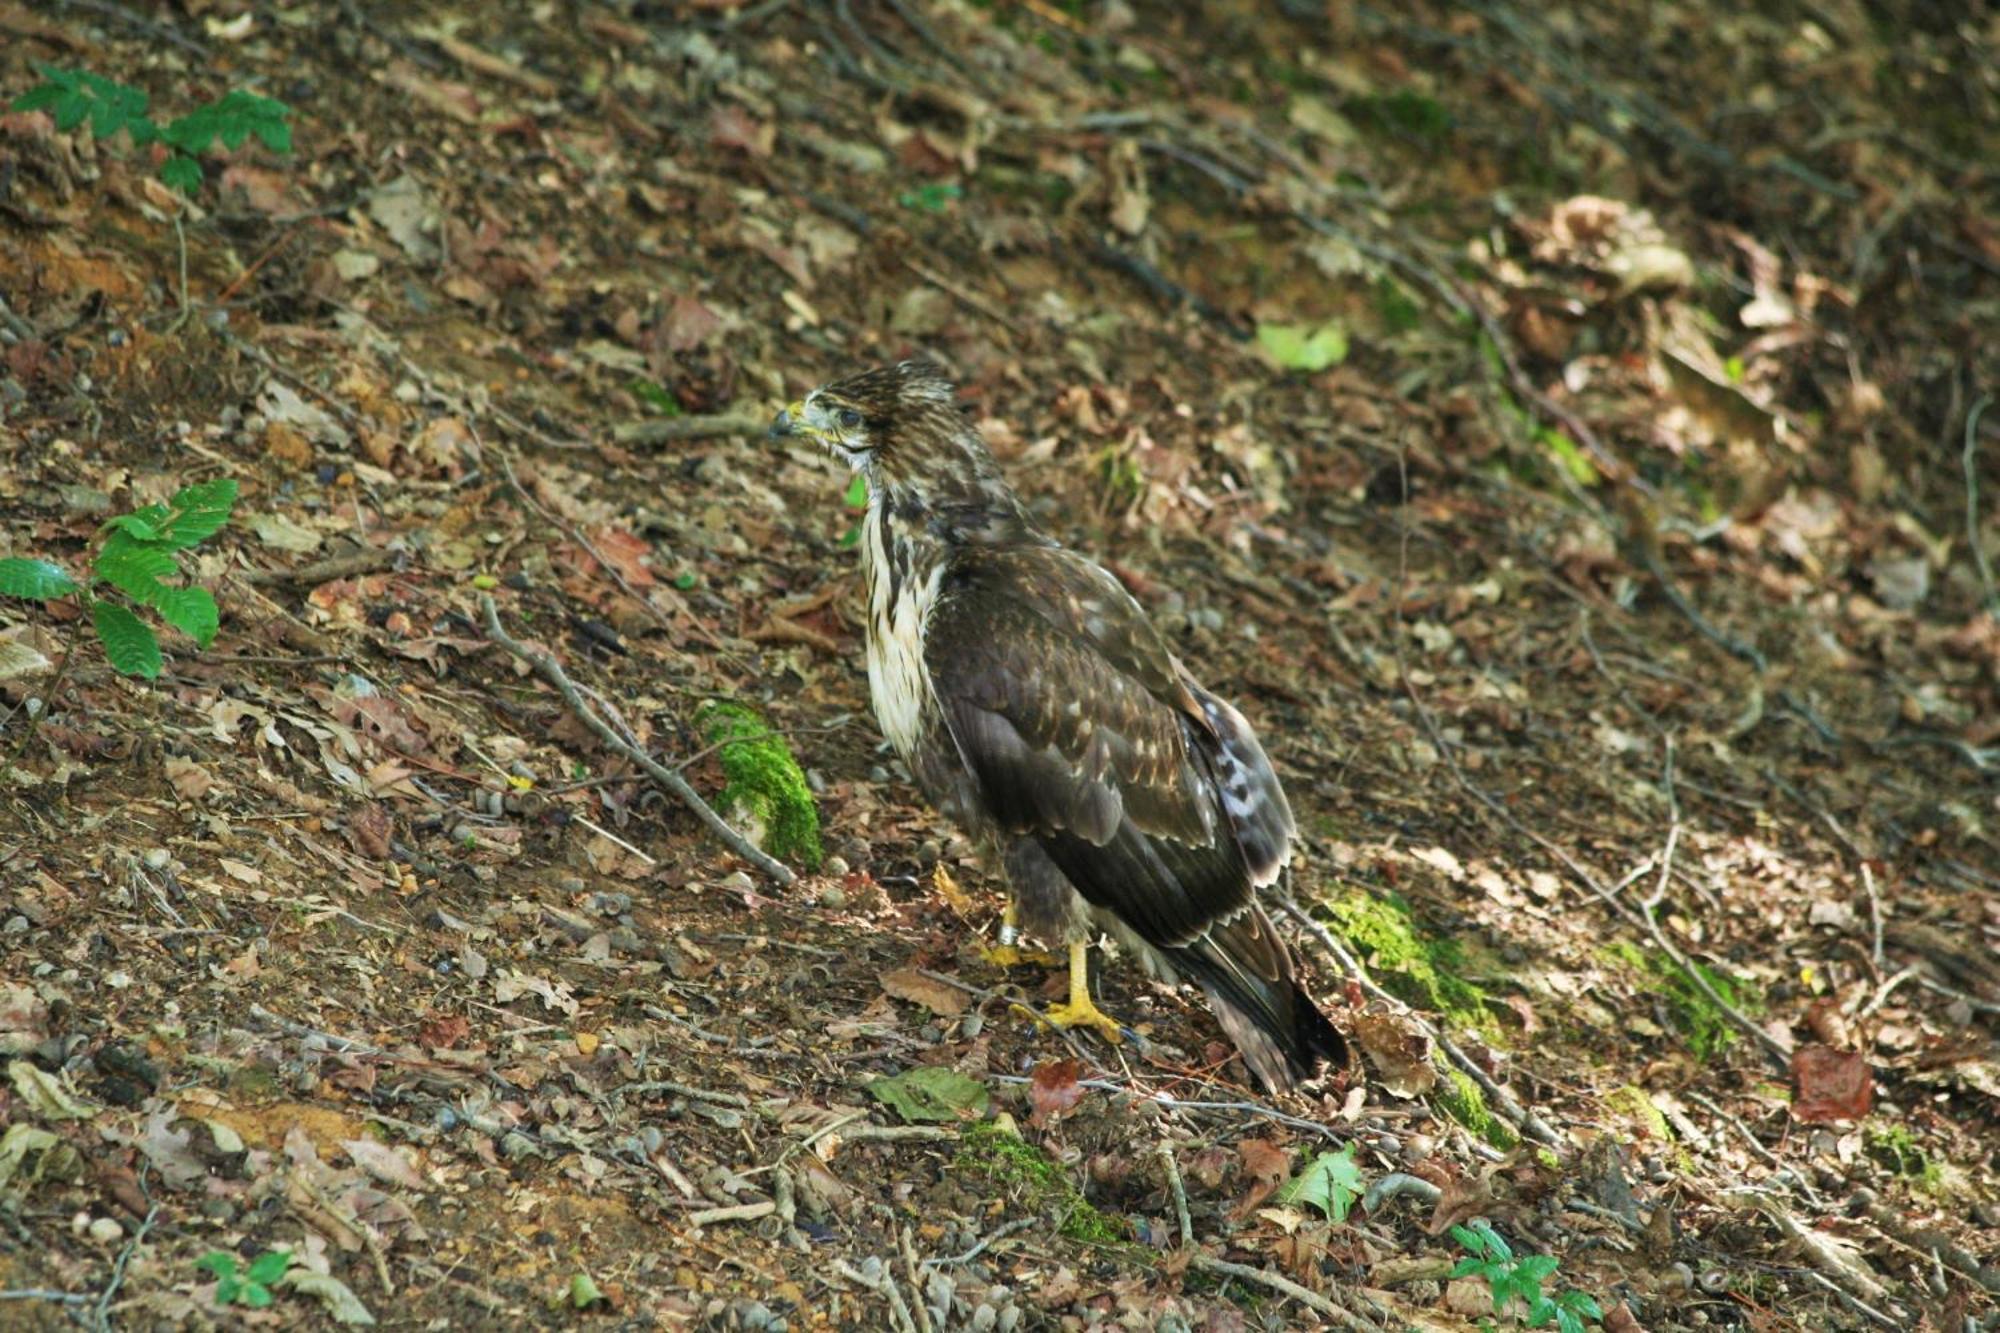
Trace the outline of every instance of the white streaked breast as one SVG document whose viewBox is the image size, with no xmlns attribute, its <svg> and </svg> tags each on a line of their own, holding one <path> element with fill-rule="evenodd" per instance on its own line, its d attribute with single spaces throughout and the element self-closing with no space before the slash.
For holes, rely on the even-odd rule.
<svg viewBox="0 0 2000 1333">
<path fill-rule="evenodd" d="M 871 507 L 864 521 L 863 544 L 870 605 L 867 645 L 867 666 L 874 709 L 883 734 L 906 762 L 914 751 L 932 700 L 932 689 L 922 652 L 924 623 L 936 599 L 943 572 L 942 562 L 933 566 L 919 585 L 906 580 L 894 605 L 890 604 L 891 580 L 887 573 L 891 558 L 878 507 Z"/>
</svg>

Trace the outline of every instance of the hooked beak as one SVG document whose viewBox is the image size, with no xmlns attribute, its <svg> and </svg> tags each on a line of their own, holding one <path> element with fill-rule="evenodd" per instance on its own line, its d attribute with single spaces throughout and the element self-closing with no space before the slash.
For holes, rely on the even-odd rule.
<svg viewBox="0 0 2000 1333">
<path fill-rule="evenodd" d="M 774 439 L 792 438 L 810 433 L 803 423 L 804 405 L 803 399 L 790 404 L 776 416 L 768 432 L 768 437 Z"/>
</svg>

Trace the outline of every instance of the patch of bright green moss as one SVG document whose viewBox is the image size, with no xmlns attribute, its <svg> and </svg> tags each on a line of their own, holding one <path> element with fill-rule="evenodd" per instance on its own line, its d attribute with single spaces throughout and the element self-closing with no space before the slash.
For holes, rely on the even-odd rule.
<svg viewBox="0 0 2000 1333">
<path fill-rule="evenodd" d="M 1666 1119 L 1643 1090 L 1635 1086 L 1626 1085 L 1615 1089 L 1604 1096 L 1603 1100 L 1608 1110 L 1643 1126 L 1648 1134 L 1662 1145 L 1672 1141 L 1671 1130 Z"/>
<path fill-rule="evenodd" d="M 1129 1233 L 1123 1219 L 1102 1212 L 1086 1201 L 1065 1172 L 1041 1151 L 997 1123 L 989 1121 L 973 1125 L 962 1134 L 954 1166 L 981 1174 L 989 1179 L 1019 1191 L 1032 1208 L 1051 1207 L 1061 1215 L 1060 1234 L 1079 1243 L 1114 1246 L 1126 1240 Z"/>
<path fill-rule="evenodd" d="M 1477 1082 L 1458 1068 L 1446 1068 L 1432 1095 L 1437 1109 L 1451 1119 L 1498 1148 L 1509 1149 L 1518 1142 L 1518 1137 L 1506 1122 L 1493 1115 Z"/>
<path fill-rule="evenodd" d="M 1643 977 L 1664 1000 L 1670 1018 L 1698 1058 L 1706 1060 L 1730 1046 L 1739 1036 L 1727 1015 L 1713 1003 L 1699 985 L 1666 956 L 1648 952 L 1630 941 L 1616 941 L 1606 947 L 1607 955 Z M 1696 961 L 1689 964 L 1728 1005 L 1743 1014 L 1755 1013 L 1761 1004 L 1749 984 Z"/>
<path fill-rule="evenodd" d="M 736 702 L 709 701 L 698 711 L 695 723 L 710 745 L 717 745 L 726 782 L 717 805 L 738 812 L 738 818 L 750 826 L 744 830 L 762 849 L 782 860 L 795 861 L 812 871 L 823 861 L 817 808 L 804 774 L 785 742 L 756 711 Z"/>
<path fill-rule="evenodd" d="M 1357 890 L 1322 901 L 1321 907 L 1337 931 L 1356 949 L 1364 963 L 1386 989 L 1417 1008 L 1443 1013 L 1456 1027 L 1487 1029 L 1486 998 L 1481 988 L 1464 979 L 1468 961 L 1462 947 L 1452 940 L 1427 936 L 1417 928 L 1406 903 L 1398 896 Z"/>
<path fill-rule="evenodd" d="M 1864 1138 L 1866 1149 L 1871 1159 L 1898 1176 L 1909 1179 L 1920 1188 L 1934 1191 L 1942 1185 L 1942 1174 L 1937 1163 L 1931 1160 L 1908 1129 L 1901 1125 L 1871 1125 L 1866 1128 Z"/>
</svg>

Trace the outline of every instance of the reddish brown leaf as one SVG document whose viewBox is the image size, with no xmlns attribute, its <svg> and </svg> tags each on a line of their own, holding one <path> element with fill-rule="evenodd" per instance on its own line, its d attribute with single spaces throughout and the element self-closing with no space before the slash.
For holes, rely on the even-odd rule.
<svg viewBox="0 0 2000 1333">
<path fill-rule="evenodd" d="M 1873 1085 L 1869 1064 L 1861 1054 L 1816 1045 L 1801 1047 L 1791 1060 L 1795 1094 L 1792 1106 L 1792 1116 L 1803 1122 L 1819 1123 L 1838 1120 L 1858 1120 L 1865 1116 L 1872 1105 Z"/>
<path fill-rule="evenodd" d="M 436 1049 L 449 1049 L 457 1047 L 470 1032 L 470 1021 L 462 1015 L 436 1015 L 426 1020 L 419 1028 L 419 1039 L 425 1046 Z"/>
<path fill-rule="evenodd" d="M 967 993 L 913 969 L 901 969 L 883 974 L 879 979 L 882 989 L 891 996 L 922 1005 L 939 1016 L 952 1017 L 964 1012 L 971 1000 Z"/>
<path fill-rule="evenodd" d="M 1238 1144 L 1238 1152 L 1251 1182 L 1250 1188 L 1232 1210 L 1232 1215 L 1239 1219 L 1247 1217 L 1277 1190 L 1290 1174 L 1292 1153 L 1288 1150 L 1263 1139 L 1247 1139 Z"/>
<path fill-rule="evenodd" d="M 736 149 L 757 157 L 769 156 L 775 144 L 775 127 L 762 123 L 741 107 L 733 104 L 717 106 L 711 117 L 711 140 L 717 147 Z"/>
<path fill-rule="evenodd" d="M 1080 1066 L 1076 1060 L 1068 1059 L 1039 1064 L 1033 1072 L 1028 1090 L 1029 1100 L 1033 1109 L 1030 1118 L 1032 1124 L 1041 1127 L 1071 1110 L 1081 1101 L 1084 1091 L 1079 1082 Z"/>
</svg>

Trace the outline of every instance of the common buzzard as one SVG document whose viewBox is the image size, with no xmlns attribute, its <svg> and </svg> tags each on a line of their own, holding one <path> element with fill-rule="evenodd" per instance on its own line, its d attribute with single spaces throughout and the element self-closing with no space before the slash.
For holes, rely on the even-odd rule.
<svg viewBox="0 0 2000 1333">
<path fill-rule="evenodd" d="M 908 360 L 825 385 L 779 414 L 771 433 L 816 442 L 864 478 L 869 498 L 860 541 L 868 601 L 866 664 L 878 723 L 928 799 L 998 856 L 1014 895 L 1000 943 L 1012 945 L 1017 929 L 1070 947 L 1070 1001 L 1050 1012 L 1057 1024 L 1098 1026 L 1115 1040 L 1119 1027 L 1096 1009 L 1088 990 L 1085 948 L 1100 930 L 1129 947 L 1157 977 L 1197 982 L 1254 1074 L 1272 1089 L 1312 1074 L 1322 1059 L 1345 1060 L 1345 1043 L 1297 981 L 1293 960 L 1255 896 L 1286 865 L 1295 822 L 1276 774 L 1242 713 L 1195 681 L 1116 577 L 1043 533 L 1004 480 L 995 460 L 954 403 L 953 387 L 937 365 Z"/>
</svg>

